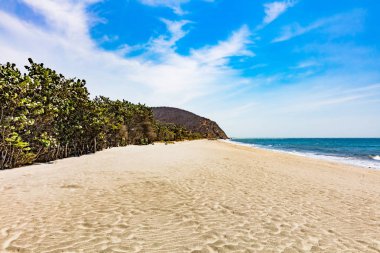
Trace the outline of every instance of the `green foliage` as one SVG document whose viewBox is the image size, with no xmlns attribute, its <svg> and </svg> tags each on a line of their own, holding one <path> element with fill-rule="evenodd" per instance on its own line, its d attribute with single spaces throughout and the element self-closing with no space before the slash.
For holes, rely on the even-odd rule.
<svg viewBox="0 0 380 253">
<path fill-rule="evenodd" d="M 160 140 L 167 142 L 172 141 L 178 141 L 189 140 L 200 139 L 204 138 L 202 134 L 200 133 L 196 133 L 189 131 L 182 127 L 174 124 L 171 124 L 156 122 L 156 125 L 157 139 Z"/>
<path fill-rule="evenodd" d="M 200 134 L 192 133 L 175 125 L 155 122 L 151 108 L 141 104 L 133 104 L 127 101 L 113 100 L 102 96 L 90 99 L 85 80 L 75 79 L 69 79 L 42 64 L 38 64 L 29 59 L 29 65 L 25 67 L 27 72 L 23 75 L 14 64 L 8 63 L 0 66 L 0 170 L 30 164 L 34 162 L 45 162 L 57 159 L 91 153 L 107 148 L 132 144 L 146 145 L 158 140 L 171 141 L 202 138 Z"/>
</svg>

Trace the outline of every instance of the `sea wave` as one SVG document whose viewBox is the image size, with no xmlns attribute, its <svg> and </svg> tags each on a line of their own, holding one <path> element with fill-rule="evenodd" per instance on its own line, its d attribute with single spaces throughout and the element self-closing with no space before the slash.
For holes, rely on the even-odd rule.
<svg viewBox="0 0 380 253">
<path fill-rule="evenodd" d="M 373 160 L 367 159 L 359 159 L 355 157 L 344 157 L 334 156 L 322 154 L 307 152 L 294 151 L 284 150 L 262 145 L 243 143 L 237 141 L 231 140 L 223 140 L 226 142 L 237 145 L 242 146 L 269 150 L 277 152 L 291 154 L 306 157 L 329 161 L 342 163 L 356 166 L 376 169 L 380 169 L 380 156 L 378 155 L 369 157 Z"/>
</svg>

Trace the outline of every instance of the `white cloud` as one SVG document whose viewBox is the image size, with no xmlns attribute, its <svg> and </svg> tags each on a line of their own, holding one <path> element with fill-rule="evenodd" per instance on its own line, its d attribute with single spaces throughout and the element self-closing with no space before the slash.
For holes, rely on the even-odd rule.
<svg viewBox="0 0 380 253">
<path fill-rule="evenodd" d="M 272 22 L 276 19 L 288 9 L 296 4 L 296 2 L 292 0 L 289 0 L 285 1 L 281 1 L 283 2 L 278 1 L 264 4 L 265 18 L 264 16 L 263 23 L 264 25 L 268 24 Z"/>
<path fill-rule="evenodd" d="M 91 16 L 87 15 L 85 11 L 85 7 L 93 3 L 101 1 L 99 0 L 86 0 L 80 1 L 70 0 L 72 1 L 64 0 L 50 0 L 46 1 L 34 0 L 21 0 L 36 12 L 42 14 L 46 22 L 54 31 L 59 32 L 71 37 L 71 38 L 80 40 L 85 39 L 88 31 L 88 27 L 91 22 Z"/>
<path fill-rule="evenodd" d="M 91 1 L 61 0 L 38 1 L 34 0 L 24 0 L 24 3 L 31 7 L 47 21 L 48 27 L 41 26 L 28 22 L 16 16 L 0 11 L 0 53 L 2 60 L 14 62 L 20 67 L 24 65 L 28 57 L 32 57 L 36 62 L 42 62 L 70 77 L 86 78 L 91 95 L 102 95 L 155 105 L 183 106 L 200 97 L 217 93 L 228 89 L 231 83 L 242 83 L 238 71 L 228 67 L 226 59 L 230 57 L 250 54 L 245 46 L 248 42 L 248 28 L 244 27 L 237 31 L 229 38 L 214 46 L 210 46 L 200 49 L 193 49 L 191 55 L 182 56 L 175 52 L 176 43 L 187 34 L 183 27 L 190 21 L 178 21 L 162 20 L 167 26 L 169 35 L 152 38 L 148 45 L 141 46 L 150 47 L 148 51 L 153 51 L 159 56 L 159 60 L 150 57 L 149 53 L 133 57 L 125 57 L 124 54 L 140 47 L 124 45 L 119 51 L 111 52 L 99 48 L 89 35 L 89 30 L 92 24 L 92 20 L 86 10 Z M 214 61 L 210 62 L 202 58 L 200 53 L 211 56 Z M 218 59 L 224 59 L 226 64 L 222 64 Z"/>
</svg>

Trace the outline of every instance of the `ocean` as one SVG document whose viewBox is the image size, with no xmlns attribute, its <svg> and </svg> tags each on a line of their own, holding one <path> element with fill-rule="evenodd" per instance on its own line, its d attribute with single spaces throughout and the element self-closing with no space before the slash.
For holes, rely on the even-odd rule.
<svg viewBox="0 0 380 253">
<path fill-rule="evenodd" d="M 346 163 L 376 169 L 380 169 L 380 138 L 244 138 L 246 139 L 232 138 L 231 142 L 242 145 L 280 151 L 299 155 Z"/>
</svg>

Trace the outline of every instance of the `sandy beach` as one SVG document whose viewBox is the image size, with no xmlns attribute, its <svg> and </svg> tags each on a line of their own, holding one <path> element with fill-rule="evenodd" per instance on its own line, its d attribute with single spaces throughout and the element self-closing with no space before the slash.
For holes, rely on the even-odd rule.
<svg viewBox="0 0 380 253">
<path fill-rule="evenodd" d="M 193 141 L 170 145 L 158 144 L 147 146 L 131 146 L 106 150 L 95 154 L 61 160 L 50 163 L 0 171 L 0 252 L 252 252 L 380 252 L 380 171 L 368 169 L 258 149 L 243 147 L 217 141 Z"/>
</svg>

